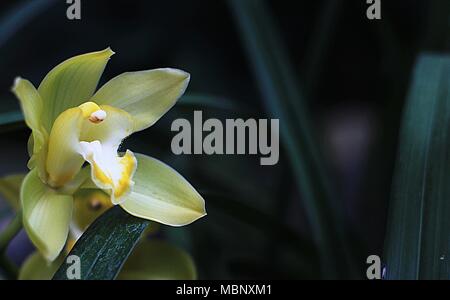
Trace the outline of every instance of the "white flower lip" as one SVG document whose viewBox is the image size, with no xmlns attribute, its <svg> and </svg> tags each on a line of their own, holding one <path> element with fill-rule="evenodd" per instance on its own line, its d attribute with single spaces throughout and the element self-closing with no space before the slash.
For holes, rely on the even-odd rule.
<svg viewBox="0 0 450 300">
<path fill-rule="evenodd" d="M 90 121 L 95 124 L 100 123 L 106 119 L 107 115 L 107 113 L 103 110 L 97 110 L 90 115 L 89 120 Z"/>
</svg>

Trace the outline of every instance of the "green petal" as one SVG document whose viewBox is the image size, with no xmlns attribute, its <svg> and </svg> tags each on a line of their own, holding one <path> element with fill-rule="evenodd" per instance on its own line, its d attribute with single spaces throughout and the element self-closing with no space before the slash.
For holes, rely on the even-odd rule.
<svg viewBox="0 0 450 300">
<path fill-rule="evenodd" d="M 159 241 L 141 241 L 136 247 L 129 258 L 126 262 L 118 277 L 119 280 L 194 280 L 197 278 L 195 266 L 191 257 L 183 251 L 165 242 Z"/>
<path fill-rule="evenodd" d="M 91 98 L 108 61 L 114 52 L 109 48 L 102 51 L 85 54 L 73 57 L 65 61 L 49 72 L 40 85 L 38 90 L 43 100 L 44 105 L 43 124 L 49 133 L 54 120 L 58 117 L 58 115 L 67 109 L 78 106 Z"/>
<path fill-rule="evenodd" d="M 22 182 L 25 176 L 23 173 L 19 175 L 13 175 L 0 178 L 0 193 L 14 210 L 18 210 L 20 206 L 20 190 Z"/>
<path fill-rule="evenodd" d="M 40 131 L 41 119 L 43 111 L 43 102 L 38 92 L 35 88 L 32 83 L 27 80 L 18 77 L 15 81 L 14 85 L 12 89 L 13 92 L 19 100 L 24 116 L 27 126 L 34 131 Z"/>
<path fill-rule="evenodd" d="M 190 75 L 186 72 L 174 69 L 156 69 L 146 71 L 125 73 L 113 79 L 104 85 L 93 97 L 91 101 L 101 104 L 106 104 L 120 108 L 130 113 L 136 119 L 135 131 L 139 131 L 151 126 L 157 121 L 172 107 L 185 91 L 190 79 Z"/>
<path fill-rule="evenodd" d="M 31 158 L 28 164 L 30 169 L 38 166 L 40 177 L 44 180 L 46 180 L 45 164 L 46 152 L 46 145 L 48 137 L 48 132 L 42 125 L 42 118 L 44 110 L 43 101 L 34 86 L 27 80 L 16 78 L 14 86 L 12 90 L 20 102 L 27 126 L 33 131 L 29 141 L 29 151 Z"/>
<path fill-rule="evenodd" d="M 51 189 L 41 182 L 37 174 L 36 170 L 32 170 L 26 177 L 23 182 L 20 195 L 23 212 L 23 219 L 24 227 L 30 239 L 43 256 L 50 261 L 55 260 L 65 245 L 69 230 L 69 224 L 71 219 L 73 203 L 72 196 L 62 195 Z"/>
<path fill-rule="evenodd" d="M 63 260 L 62 256 L 58 257 L 58 259 L 52 262 L 47 262 L 43 256 L 39 252 L 35 252 L 28 257 L 20 269 L 18 280 L 51 280 L 53 276 L 56 272 L 60 265 L 62 264 Z"/>
<path fill-rule="evenodd" d="M 134 177 L 135 185 L 131 193 L 121 205 L 126 211 L 132 215 L 142 218 L 173 226 L 181 226 L 189 224 L 206 215 L 205 206 L 205 202 L 201 196 L 183 177 L 170 167 L 155 159 L 147 156 L 138 154 L 136 157 L 138 161 L 138 167 Z"/>
</svg>

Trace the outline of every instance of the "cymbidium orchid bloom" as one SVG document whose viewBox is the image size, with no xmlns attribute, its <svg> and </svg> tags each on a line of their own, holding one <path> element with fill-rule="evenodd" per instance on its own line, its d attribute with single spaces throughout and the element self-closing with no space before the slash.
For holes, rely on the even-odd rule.
<svg viewBox="0 0 450 300">
<path fill-rule="evenodd" d="M 73 210 L 73 194 L 85 187 L 101 189 L 109 195 L 113 205 L 119 205 L 131 215 L 174 226 L 186 225 L 205 215 L 205 203 L 199 193 L 178 173 L 158 160 L 127 150 L 121 154 L 119 147 L 124 139 L 133 133 L 150 127 L 173 106 L 186 89 L 190 78 L 188 73 L 173 69 L 160 69 L 122 74 L 108 82 L 95 93 L 98 82 L 109 59 L 114 54 L 109 48 L 103 51 L 90 53 L 74 57 L 60 64 L 48 73 L 37 89 L 28 81 L 21 78 L 16 79 L 13 89 L 21 104 L 26 123 L 32 132 L 29 142 L 30 160 L 28 164 L 30 170 L 21 187 L 21 202 L 24 226 L 31 240 L 46 259 L 52 261 L 59 255 L 66 242 Z"/>
</svg>

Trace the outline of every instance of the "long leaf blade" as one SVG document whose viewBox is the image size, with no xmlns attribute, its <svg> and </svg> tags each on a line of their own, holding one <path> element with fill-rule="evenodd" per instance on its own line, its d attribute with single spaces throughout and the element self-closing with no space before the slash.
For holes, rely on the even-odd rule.
<svg viewBox="0 0 450 300">
<path fill-rule="evenodd" d="M 450 279 L 449 255 L 450 235 L 450 168 L 450 158 L 447 146 L 450 142 L 450 132 L 447 127 L 450 122 L 450 57 L 434 55 L 423 55 L 418 60 L 403 119 L 400 144 L 394 181 L 387 236 L 385 248 L 386 264 L 386 279 Z"/>
</svg>

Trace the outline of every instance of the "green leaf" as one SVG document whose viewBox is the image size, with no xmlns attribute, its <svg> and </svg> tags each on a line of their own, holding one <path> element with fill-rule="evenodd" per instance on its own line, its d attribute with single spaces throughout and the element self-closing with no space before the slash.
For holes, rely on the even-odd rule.
<svg viewBox="0 0 450 300">
<path fill-rule="evenodd" d="M 314 138 L 314 127 L 310 120 L 311 114 L 307 108 L 307 102 L 300 89 L 291 63 L 288 58 L 287 52 L 266 2 L 262 0 L 230 0 L 231 8 L 234 14 L 239 32 L 254 74 L 258 82 L 261 95 L 267 111 L 271 116 L 280 120 L 280 136 L 289 158 L 295 176 L 295 180 L 305 207 L 314 238 L 321 256 L 323 276 L 330 278 L 336 278 L 345 274 L 352 274 L 351 255 L 347 249 L 344 222 L 340 209 L 333 198 L 339 197 L 334 191 L 328 178 L 321 152 Z M 338 261 L 335 257 L 342 257 Z"/>
<path fill-rule="evenodd" d="M 109 210 L 95 221 L 79 239 L 69 254 L 79 256 L 81 263 L 81 280 L 110 280 L 115 279 L 123 265 L 149 223 L 148 221 L 134 217 L 122 210 L 120 206 L 115 206 Z M 58 280 L 67 280 L 66 272 L 69 265 L 63 264 L 56 273 L 53 279 Z"/>
<path fill-rule="evenodd" d="M 121 280 L 193 280 L 197 278 L 195 266 L 191 257 L 183 251 L 163 241 L 144 241 L 138 244 L 129 259 L 124 266 L 118 277 Z"/>
<path fill-rule="evenodd" d="M 386 279 L 450 279 L 449 247 L 450 243 L 450 158 L 448 148 L 450 141 L 450 132 L 449 128 L 450 120 L 450 57 L 435 55 L 422 55 L 418 60 L 415 70 L 414 76 L 404 114 L 400 136 L 400 144 L 393 184 L 392 196 L 389 214 L 389 221 L 385 245 Z"/>
</svg>

